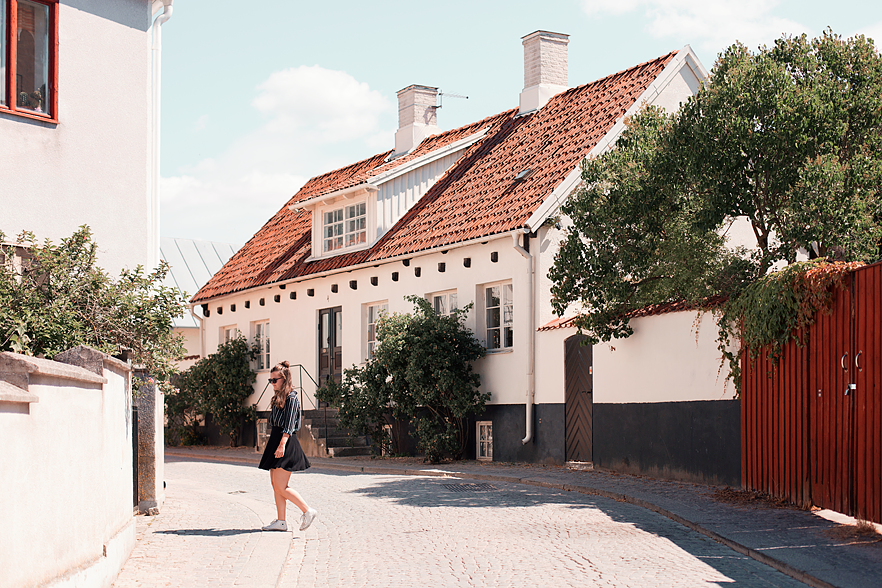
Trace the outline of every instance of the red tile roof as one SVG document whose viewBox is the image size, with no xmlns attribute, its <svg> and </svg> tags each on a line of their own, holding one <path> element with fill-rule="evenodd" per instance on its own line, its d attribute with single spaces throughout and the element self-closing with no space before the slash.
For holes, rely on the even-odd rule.
<svg viewBox="0 0 882 588">
<path fill-rule="evenodd" d="M 520 228 L 545 199 L 581 161 L 664 69 L 675 52 L 554 96 L 540 111 L 518 117 L 516 108 L 463 127 L 427 138 L 411 154 L 386 162 L 389 151 L 309 180 L 227 263 L 192 299 L 193 303 L 258 286 L 446 246 L 473 239 L 487 237 Z M 461 159 L 442 176 L 395 226 L 370 249 L 308 262 L 311 251 L 311 212 L 288 210 L 293 203 L 363 183 L 371 177 L 487 128 L 485 136 L 467 149 Z M 533 171 L 526 179 L 515 183 L 514 176 L 526 168 Z"/>
<path fill-rule="evenodd" d="M 693 303 L 682 301 L 671 302 L 651 305 L 625 313 L 622 318 L 632 319 L 641 317 L 654 316 L 671 313 L 703 309 L 713 309 L 719 307 L 725 302 L 727 298 L 722 296 L 715 296 L 706 299 L 700 303 Z M 557 318 L 538 328 L 537 331 L 547 331 L 565 328 L 574 328 L 575 324 L 576 316 L 567 318 Z"/>
</svg>

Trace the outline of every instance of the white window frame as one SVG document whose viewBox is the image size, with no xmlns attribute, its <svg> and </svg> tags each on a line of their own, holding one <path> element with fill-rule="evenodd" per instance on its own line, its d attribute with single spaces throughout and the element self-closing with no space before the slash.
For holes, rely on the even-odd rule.
<svg viewBox="0 0 882 588">
<path fill-rule="evenodd" d="M 236 338 L 239 336 L 240 332 L 237 325 L 229 325 L 227 326 L 220 327 L 219 344 L 227 343 L 231 340 Z"/>
<path fill-rule="evenodd" d="M 480 461 L 493 461 L 493 440 L 492 421 L 476 421 L 476 459 Z M 482 428 L 486 436 L 482 439 Z"/>
<path fill-rule="evenodd" d="M 513 349 L 514 333 L 514 299 L 513 286 L 510 280 L 481 285 L 480 293 L 483 309 L 483 329 L 485 348 L 489 353 L 509 351 Z M 488 290 L 499 287 L 499 305 L 488 306 Z M 499 330 L 499 346 L 492 346 L 494 339 L 492 331 Z M 499 308 L 498 325 L 494 324 L 495 320 L 491 319 L 493 309 Z M 507 340 L 506 336 L 507 330 L 511 340 L 506 344 Z M 508 298 L 506 301 L 506 293 L 508 293 Z"/>
<path fill-rule="evenodd" d="M 312 211 L 312 254 L 309 259 L 320 259 L 370 248 L 376 241 L 376 197 L 370 191 L 362 191 L 353 195 L 349 195 L 307 205 L 305 208 Z M 346 244 L 347 234 L 352 235 L 353 231 L 347 232 L 347 223 L 353 219 L 346 219 L 346 212 L 349 208 L 363 206 L 365 211 L 364 220 L 364 242 Z M 342 239 L 342 246 L 329 250 L 325 250 L 325 214 L 332 214 L 337 211 L 341 211 L 341 217 L 335 224 L 341 224 L 340 234 L 333 237 Z"/>
<path fill-rule="evenodd" d="M 459 310 L 457 289 L 451 289 L 453 290 L 448 290 L 431 293 L 426 296 L 427 299 L 432 306 L 437 316 L 449 316 L 453 314 L 453 310 Z M 442 304 L 445 310 L 444 312 L 439 312 L 439 302 Z"/>
<path fill-rule="evenodd" d="M 270 351 L 271 335 L 269 319 L 252 322 L 252 341 L 259 342 L 260 351 L 255 361 L 256 371 L 269 371 L 272 367 Z"/>
<path fill-rule="evenodd" d="M 365 326 L 364 335 L 364 357 L 366 362 L 372 359 L 374 350 L 376 345 L 376 321 L 379 317 L 379 313 L 388 312 L 388 300 L 370 303 L 364 305 L 364 322 Z M 378 314 L 373 315 L 374 312 Z"/>
<path fill-rule="evenodd" d="M 320 208 L 319 229 L 319 243 L 322 256 L 338 254 L 345 251 L 351 251 L 368 246 L 370 228 L 367 198 Z M 328 227 L 335 227 L 331 235 L 326 234 Z M 329 246 L 331 241 L 336 242 Z"/>
</svg>

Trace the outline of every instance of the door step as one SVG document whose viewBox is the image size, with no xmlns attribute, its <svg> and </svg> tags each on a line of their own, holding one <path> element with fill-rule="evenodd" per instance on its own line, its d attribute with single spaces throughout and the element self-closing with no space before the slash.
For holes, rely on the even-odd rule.
<svg viewBox="0 0 882 588">
<path fill-rule="evenodd" d="M 593 462 L 568 461 L 566 464 L 567 469 L 582 471 L 589 471 L 594 470 Z"/>
</svg>

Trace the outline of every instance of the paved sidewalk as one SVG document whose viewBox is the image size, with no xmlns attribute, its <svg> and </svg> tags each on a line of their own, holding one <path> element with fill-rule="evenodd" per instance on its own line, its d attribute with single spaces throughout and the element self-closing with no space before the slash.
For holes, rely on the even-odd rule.
<svg viewBox="0 0 882 588">
<path fill-rule="evenodd" d="M 720 488 L 596 471 L 578 471 L 556 466 L 470 462 L 460 462 L 444 465 L 430 465 L 408 460 L 358 458 L 310 459 L 316 469 L 337 470 L 375 474 L 463 477 L 474 480 L 506 482 L 602 496 L 643 507 L 665 516 L 807 584 L 818 587 L 882 587 L 882 543 L 879 536 L 855 534 L 853 527 L 837 524 L 812 513 L 795 509 L 720 501 L 715 494 Z M 247 463 L 258 463 L 259 455 L 247 448 L 166 448 L 166 455 L 195 459 Z"/>
</svg>

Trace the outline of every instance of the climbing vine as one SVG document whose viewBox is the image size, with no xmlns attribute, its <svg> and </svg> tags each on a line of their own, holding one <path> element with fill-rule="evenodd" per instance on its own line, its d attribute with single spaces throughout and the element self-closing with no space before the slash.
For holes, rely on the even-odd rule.
<svg viewBox="0 0 882 588">
<path fill-rule="evenodd" d="M 793 263 L 776 272 L 770 273 L 747 286 L 738 296 L 729 299 L 717 312 L 719 334 L 718 345 L 723 355 L 723 361 L 729 363 L 729 374 L 739 392 L 741 372 L 739 358 L 742 350 L 748 350 L 751 360 L 763 351 L 771 361 L 779 358 L 785 345 L 793 339 L 802 346 L 801 334 L 814 322 L 817 311 L 832 312 L 834 290 L 842 287 L 846 275 L 864 264 L 860 262 L 829 262 L 823 259 Z M 732 340 L 740 342 L 739 347 L 733 349 L 731 345 Z"/>
</svg>

